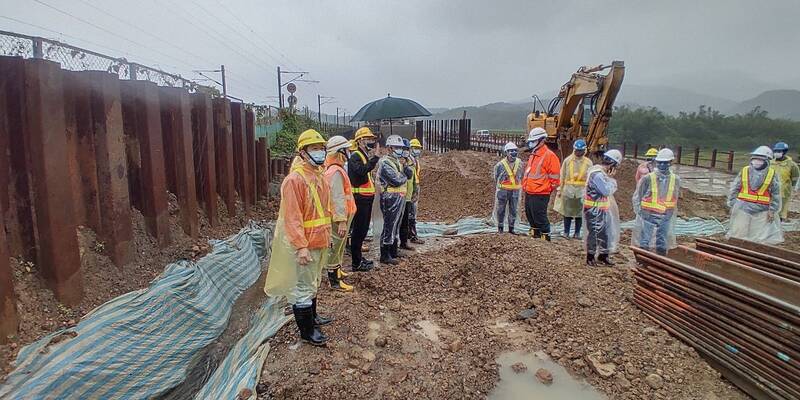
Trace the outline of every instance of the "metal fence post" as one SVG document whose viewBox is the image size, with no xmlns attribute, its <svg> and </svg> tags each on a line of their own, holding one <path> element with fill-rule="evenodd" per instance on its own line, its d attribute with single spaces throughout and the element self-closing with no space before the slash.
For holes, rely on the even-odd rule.
<svg viewBox="0 0 800 400">
<path fill-rule="evenodd" d="M 729 172 L 733 171 L 734 163 L 734 152 L 732 149 L 728 154 L 728 158 L 727 169 Z"/>
<path fill-rule="evenodd" d="M 32 38 L 33 46 L 33 58 L 39 59 L 43 59 L 44 58 L 43 49 L 43 42 L 41 38 L 34 38 L 33 40 Z"/>
<path fill-rule="evenodd" d="M 712 152 L 710 166 L 711 169 L 713 169 L 716 167 L 717 155 L 717 149 L 713 149 Z"/>
<path fill-rule="evenodd" d="M 677 146 L 676 153 L 676 162 L 679 166 L 681 164 L 682 150 L 682 146 Z"/>
<path fill-rule="evenodd" d="M 694 157 L 693 166 L 697 167 L 699 164 L 700 147 L 695 147 L 694 152 Z"/>
</svg>

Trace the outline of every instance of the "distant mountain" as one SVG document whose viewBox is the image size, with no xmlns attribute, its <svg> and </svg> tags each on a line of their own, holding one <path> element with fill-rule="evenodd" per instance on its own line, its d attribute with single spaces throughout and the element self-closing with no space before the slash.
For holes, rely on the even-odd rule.
<svg viewBox="0 0 800 400">
<path fill-rule="evenodd" d="M 800 120 L 800 90 L 771 90 L 762 93 L 754 98 L 744 101 L 726 110 L 728 114 L 744 114 L 752 110 L 756 107 L 759 107 L 763 110 L 767 111 L 770 117 L 791 119 L 794 120 Z"/>
<path fill-rule="evenodd" d="M 679 73 L 663 76 L 642 83 L 671 87 L 733 100 L 738 102 L 754 97 L 763 91 L 798 87 L 790 80 L 777 83 L 769 81 L 768 77 L 761 75 L 756 75 L 746 71 L 719 69 L 715 70 L 708 70 Z"/>
<path fill-rule="evenodd" d="M 472 120 L 472 129 L 524 130 L 527 115 L 533 107 L 529 104 L 516 104 L 500 102 L 500 103 L 493 103 L 477 107 L 476 106 L 458 107 L 434 114 L 430 119 L 461 119 L 465 110 L 468 118 Z"/>
<path fill-rule="evenodd" d="M 666 86 L 656 86 L 627 84 L 623 83 L 615 105 L 636 105 L 644 107 L 655 107 L 664 112 L 670 114 L 676 114 L 682 111 L 696 111 L 701 104 L 717 110 L 724 111 L 736 106 L 736 102 L 731 100 L 719 97 L 697 93 L 692 91 Z"/>
</svg>

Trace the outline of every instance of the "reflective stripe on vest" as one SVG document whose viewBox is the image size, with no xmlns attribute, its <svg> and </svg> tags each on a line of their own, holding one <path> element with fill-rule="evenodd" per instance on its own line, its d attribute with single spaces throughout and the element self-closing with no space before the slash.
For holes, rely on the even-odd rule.
<svg viewBox="0 0 800 400">
<path fill-rule="evenodd" d="M 604 211 L 609 209 L 609 202 L 608 197 L 600 197 L 599 199 L 595 200 L 590 197 L 588 193 L 584 193 L 583 208 L 585 209 L 594 208 L 598 208 Z"/>
<path fill-rule="evenodd" d="M 331 224 L 331 216 L 326 216 L 320 199 L 316 189 L 316 186 L 311 184 L 304 175 L 302 167 L 297 167 L 292 170 L 299 174 L 310 190 L 315 208 L 318 216 L 323 216 L 319 218 L 303 221 L 303 228 L 313 228 Z"/>
<path fill-rule="evenodd" d="M 574 171 L 574 166 L 576 159 L 574 158 L 570 161 L 569 166 L 567 179 L 565 183 L 566 185 L 577 186 L 584 186 L 586 182 L 584 177 L 588 168 L 588 159 L 581 157 L 581 166 L 579 170 L 577 177 Z"/>
<path fill-rule="evenodd" d="M 368 180 L 369 181 L 359 186 L 353 188 L 353 193 L 358 194 L 364 196 L 374 196 L 375 192 L 375 186 L 373 182 L 371 174 L 367 173 Z M 367 160 L 360 150 L 356 150 L 355 153 L 358 154 L 364 164 L 367 165 Z"/>
<path fill-rule="evenodd" d="M 405 196 L 407 192 L 407 184 L 404 184 L 398 187 L 389 187 L 385 188 L 384 192 L 401 194 Z M 389 158 L 386 160 L 390 161 L 400 174 L 403 174 L 402 168 L 399 163 Z"/>
<path fill-rule="evenodd" d="M 662 201 L 659 197 L 656 173 L 654 171 L 649 174 L 650 178 L 650 191 L 651 195 L 642 199 L 640 203 L 642 209 L 660 213 L 665 213 L 667 210 L 675 208 L 676 204 L 674 193 L 676 179 L 674 174 L 670 174 L 666 197 Z"/>
<path fill-rule="evenodd" d="M 416 183 L 419 184 L 420 182 L 421 165 L 418 159 L 416 159 L 415 162 L 415 175 Z"/>
<path fill-rule="evenodd" d="M 749 202 L 758 204 L 769 205 L 771 201 L 771 194 L 768 190 L 776 171 L 771 167 L 769 167 L 766 177 L 760 188 L 756 191 L 749 190 L 749 171 L 750 167 L 748 165 L 742 169 L 741 178 L 742 179 L 740 192 L 737 196 L 738 199 Z"/>
<path fill-rule="evenodd" d="M 516 174 L 518 171 L 520 164 L 520 160 L 516 159 L 514 164 L 513 171 L 508 163 L 507 158 L 503 158 L 501 164 L 505 170 L 509 178 L 509 179 L 502 182 L 498 185 L 501 189 L 512 190 L 517 190 L 522 188 L 521 184 L 516 181 Z"/>
</svg>

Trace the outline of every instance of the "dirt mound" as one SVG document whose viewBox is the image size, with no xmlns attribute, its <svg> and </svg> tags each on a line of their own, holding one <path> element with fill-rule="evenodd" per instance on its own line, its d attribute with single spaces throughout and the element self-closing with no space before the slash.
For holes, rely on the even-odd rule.
<svg viewBox="0 0 800 400">
<path fill-rule="evenodd" d="M 649 398 L 696 399 L 698 393 L 715 394 L 718 398 L 741 399 L 746 397 L 724 381 L 690 348 L 667 335 L 632 304 L 632 275 L 629 269 L 587 268 L 580 263 L 582 250 L 578 241 L 562 241 L 549 244 L 522 237 L 485 235 L 464 238 L 443 249 L 411 257 L 401 265 L 351 277 L 357 292 L 348 295 L 320 289 L 320 308 L 323 313 L 333 313 L 337 321 L 323 329 L 333 339 L 326 349 L 296 344 L 296 327 L 291 323 L 279 333 L 268 358 L 262 378 L 260 398 L 427 398 L 485 398 L 498 381 L 497 356 L 508 351 L 543 351 L 578 376 L 582 376 L 612 398 L 631 399 Z M 650 375 L 659 375 L 661 386 L 655 389 L 646 382 Z"/>
<path fill-rule="evenodd" d="M 211 228 L 204 217 L 201 218 L 200 238 L 195 241 L 185 235 L 179 225 L 177 205 L 172 203 L 170 221 L 172 244 L 164 249 L 159 249 L 155 240 L 147 234 L 142 214 L 133 209 L 134 246 L 135 258 L 131 263 L 121 268 L 115 266 L 104 253 L 104 244 L 98 240 L 90 229 L 80 227 L 78 232 L 85 296 L 78 306 L 70 308 L 58 302 L 51 291 L 45 286 L 38 267 L 32 263 L 16 259 L 11 259 L 20 322 L 18 334 L 10 344 L 0 346 L 0 377 L 11 370 L 10 363 L 20 348 L 53 331 L 75 325 L 80 318 L 91 310 L 109 300 L 122 294 L 145 287 L 163 271 L 165 265 L 182 258 L 191 259 L 200 257 L 208 251 L 207 240 L 223 238 L 241 229 L 247 221 L 241 211 L 238 218 L 223 218 L 221 225 Z M 276 214 L 275 205 L 262 201 L 251 213 L 251 220 L 273 220 Z"/>
</svg>

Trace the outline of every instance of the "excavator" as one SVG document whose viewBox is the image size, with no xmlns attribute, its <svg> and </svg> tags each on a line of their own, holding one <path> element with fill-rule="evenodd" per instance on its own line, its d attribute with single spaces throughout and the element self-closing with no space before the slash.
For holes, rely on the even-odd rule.
<svg viewBox="0 0 800 400">
<path fill-rule="evenodd" d="M 546 109 L 539 96 L 534 96 L 534 110 L 527 116 L 527 131 L 537 127 L 544 128 L 548 134 L 547 145 L 563 159 L 571 153 L 573 142 L 581 137 L 587 142 L 589 154 L 597 155 L 605 151 L 608 144 L 607 127 L 612 114 L 613 105 L 622 83 L 625 69 L 623 61 L 614 61 L 609 65 L 600 65 L 593 67 L 580 67 L 572 76 L 570 80 L 561 87 L 558 95 L 550 101 Z M 601 71 L 610 70 L 604 76 Z M 541 111 L 537 107 L 537 101 L 541 107 Z"/>
</svg>

